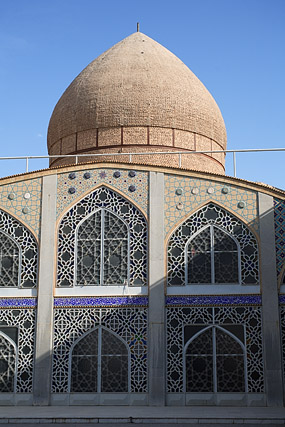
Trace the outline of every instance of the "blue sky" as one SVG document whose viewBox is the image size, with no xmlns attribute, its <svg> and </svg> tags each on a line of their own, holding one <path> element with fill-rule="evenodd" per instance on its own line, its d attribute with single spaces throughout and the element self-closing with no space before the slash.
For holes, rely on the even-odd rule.
<svg viewBox="0 0 285 427">
<path fill-rule="evenodd" d="M 0 156 L 31 155 L 47 155 L 46 136 L 49 119 L 56 103 L 65 89 L 84 67 L 100 54 L 125 37 L 136 31 L 136 22 L 140 21 L 140 30 L 172 51 L 194 72 L 216 99 L 224 118 L 228 135 L 228 149 L 285 147 L 285 0 L 131 0 L 0 0 Z M 237 154 L 237 176 L 248 180 L 261 181 L 284 189 L 284 174 L 285 152 L 281 153 Z M 24 162 L 14 163 L 1 161 L 0 176 L 24 172 Z M 228 154 L 226 173 L 232 175 L 232 158 Z M 36 169 L 46 167 L 47 163 L 32 161 L 31 166 Z"/>
</svg>

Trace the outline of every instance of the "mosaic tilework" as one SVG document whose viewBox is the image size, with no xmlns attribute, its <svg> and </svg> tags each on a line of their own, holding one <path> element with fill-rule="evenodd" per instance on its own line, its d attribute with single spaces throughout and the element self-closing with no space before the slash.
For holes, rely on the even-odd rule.
<svg viewBox="0 0 285 427">
<path fill-rule="evenodd" d="M 103 327 L 119 336 L 129 346 L 130 356 L 130 392 L 145 393 L 147 390 L 147 307 L 134 307 L 117 308 L 111 307 L 65 308 L 61 307 L 54 310 L 54 343 L 53 366 L 53 378 L 52 391 L 56 393 L 69 392 L 68 381 L 70 373 L 69 357 L 72 346 L 77 340 L 87 332 L 92 330 L 99 326 Z"/>
<path fill-rule="evenodd" d="M 41 198 L 42 193 L 41 178 L 40 178 L 11 183 L 7 185 L 0 186 L 0 209 L 2 206 L 4 210 L 6 210 L 15 215 L 25 223 L 30 226 L 37 237 L 39 236 L 40 220 Z"/>
<path fill-rule="evenodd" d="M 244 190 L 238 187 L 213 181 L 201 179 L 197 179 L 173 175 L 165 175 L 165 234 L 167 234 L 175 224 L 181 220 L 188 212 L 193 210 L 209 200 L 213 200 L 230 209 L 235 212 L 243 218 L 245 222 L 258 231 L 257 210 L 257 192 Z M 238 207 L 238 202 L 245 202 L 243 209 Z M 177 189 L 183 190 L 181 195 L 176 194 Z M 229 191 L 224 194 L 223 191 Z M 221 190 L 226 188 L 226 190 Z"/>
<path fill-rule="evenodd" d="M 279 298 L 279 304 L 281 305 L 285 305 L 285 295 L 280 295 Z"/>
<path fill-rule="evenodd" d="M 282 201 L 275 198 L 274 203 L 275 230 L 276 252 L 277 275 L 279 276 L 284 265 L 285 261 L 285 201 Z"/>
<path fill-rule="evenodd" d="M 128 197 L 134 200 L 147 214 L 148 210 L 148 173 L 144 172 L 136 171 L 135 176 L 128 176 L 131 170 L 113 169 L 109 169 L 91 169 L 74 172 L 73 175 L 69 173 L 58 175 L 57 215 L 57 216 L 70 205 L 79 197 L 88 191 L 101 184 L 110 185 L 119 190 Z M 71 195 L 69 191 L 70 188 L 74 188 L 75 192 Z M 120 176 L 116 178 L 114 175 L 116 172 L 120 172 Z M 135 186 L 135 191 L 133 188 L 129 189 L 130 186 Z M 74 178 L 70 180 L 69 176 L 74 176 Z"/>
<path fill-rule="evenodd" d="M 56 308 L 63 307 L 113 307 L 115 306 L 120 307 L 125 306 L 123 307 L 130 306 L 148 306 L 148 297 L 130 296 L 124 297 L 55 297 L 54 301 L 54 305 Z"/>
<path fill-rule="evenodd" d="M 261 296 L 257 295 L 224 295 L 222 296 L 170 296 L 166 297 L 166 306 L 208 306 L 210 305 L 214 306 L 237 305 L 261 305 Z"/>
<path fill-rule="evenodd" d="M 6 298 L 2 297 L 4 298 L 0 298 L 0 308 L 35 308 L 37 303 L 37 299 L 34 297 L 30 297 L 26 298 L 24 297 L 20 298 L 8 297 Z"/>
</svg>

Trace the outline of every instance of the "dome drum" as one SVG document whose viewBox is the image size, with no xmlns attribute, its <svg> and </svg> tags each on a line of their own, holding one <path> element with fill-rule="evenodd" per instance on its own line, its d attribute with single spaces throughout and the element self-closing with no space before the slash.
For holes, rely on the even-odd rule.
<svg viewBox="0 0 285 427">
<path fill-rule="evenodd" d="M 179 167 L 179 155 L 155 154 L 157 152 L 186 152 L 181 157 L 181 167 L 188 169 L 194 169 L 223 174 L 224 172 L 224 153 L 202 154 L 186 154 L 187 152 L 221 150 L 223 149 L 220 145 L 204 136 L 181 130 L 150 127 L 134 127 L 130 128 L 120 127 L 121 128 L 99 129 L 93 129 L 68 136 L 56 142 L 50 149 L 50 155 L 63 154 L 73 155 L 74 154 L 87 155 L 78 157 L 78 163 L 87 162 L 99 162 L 103 161 L 129 162 L 129 156 L 124 156 L 123 153 L 149 152 L 153 152 L 154 155 L 136 155 L 131 159 L 135 163 L 140 163 L 152 165 L 160 165 L 174 167 Z M 76 163 L 75 159 L 59 158 L 53 158 L 50 162 L 50 167 Z M 101 154 L 106 153 L 108 147 L 108 153 L 122 153 L 122 155 L 112 156 L 92 156 L 88 157 L 88 154 Z"/>
</svg>

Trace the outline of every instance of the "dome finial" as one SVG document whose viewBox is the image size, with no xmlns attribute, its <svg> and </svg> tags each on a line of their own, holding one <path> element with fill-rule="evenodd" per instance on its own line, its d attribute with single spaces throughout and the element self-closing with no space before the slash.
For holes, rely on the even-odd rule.
<svg viewBox="0 0 285 427">
<path fill-rule="evenodd" d="M 139 22 L 137 22 L 137 32 L 139 32 Z"/>
</svg>

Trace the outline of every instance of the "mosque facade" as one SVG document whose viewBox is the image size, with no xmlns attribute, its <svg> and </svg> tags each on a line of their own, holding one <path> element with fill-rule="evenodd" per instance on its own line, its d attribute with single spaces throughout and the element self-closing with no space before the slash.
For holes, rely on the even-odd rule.
<svg viewBox="0 0 285 427">
<path fill-rule="evenodd" d="M 0 179 L 0 405 L 187 405 L 284 406 L 285 325 L 285 192 L 267 185 L 225 176 L 225 153 L 211 153 L 226 149 L 226 130 L 220 110 L 211 95 L 194 74 L 172 53 L 142 33 L 136 32 L 101 55 L 85 68 L 66 90 L 55 107 L 48 129 L 49 169 Z"/>
</svg>

